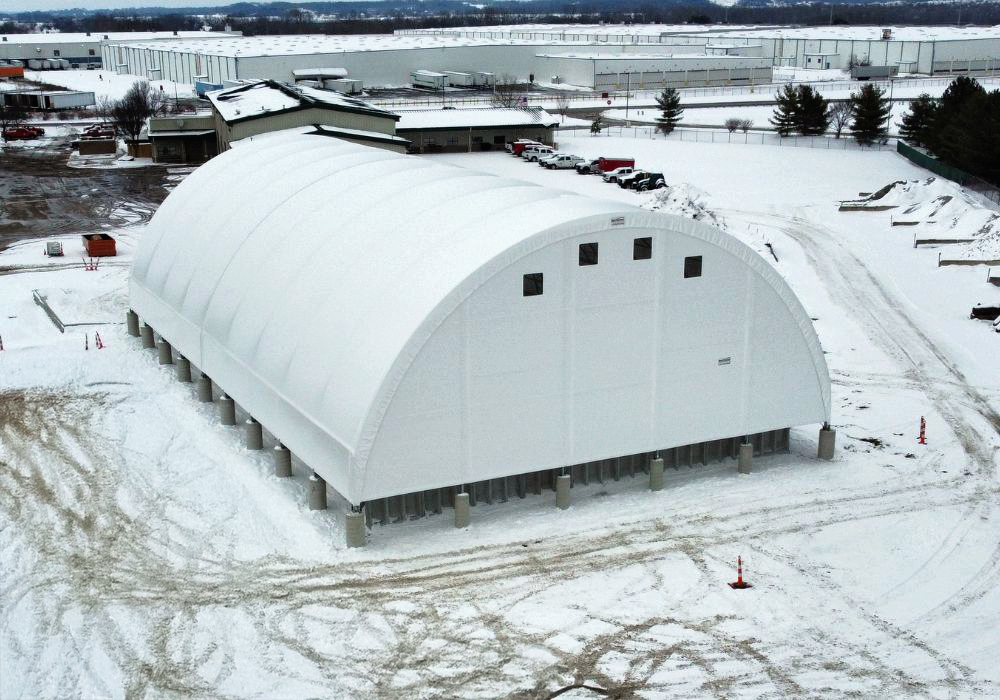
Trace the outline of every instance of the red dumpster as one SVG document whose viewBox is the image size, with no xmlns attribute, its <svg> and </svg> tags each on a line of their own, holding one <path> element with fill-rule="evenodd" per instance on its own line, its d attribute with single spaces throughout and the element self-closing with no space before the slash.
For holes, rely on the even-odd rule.
<svg viewBox="0 0 1000 700">
<path fill-rule="evenodd" d="M 116 256 L 116 242 L 111 236 L 105 233 L 95 233 L 91 234 L 84 234 L 83 237 L 84 246 L 87 257 L 97 257 Z"/>
</svg>

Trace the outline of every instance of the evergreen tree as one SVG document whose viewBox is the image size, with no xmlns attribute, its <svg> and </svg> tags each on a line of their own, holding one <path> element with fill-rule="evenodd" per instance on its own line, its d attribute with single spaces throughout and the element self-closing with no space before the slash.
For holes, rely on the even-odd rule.
<svg viewBox="0 0 1000 700">
<path fill-rule="evenodd" d="M 950 122 L 948 130 L 948 163 L 995 184 L 1000 183 L 1000 91 L 995 90 L 989 93 L 979 92 L 972 95 L 963 103 L 961 111 Z"/>
<path fill-rule="evenodd" d="M 938 103 L 925 92 L 910 102 L 909 112 L 903 116 L 899 125 L 900 129 L 900 136 L 907 141 L 916 145 L 926 147 L 930 145 L 934 138 L 935 120 L 938 109 Z"/>
<path fill-rule="evenodd" d="M 603 128 L 603 124 L 599 116 L 595 118 L 590 127 L 591 134 L 599 134 Z"/>
<path fill-rule="evenodd" d="M 943 93 L 935 114 L 933 133 L 927 145 L 936 156 L 961 168 L 960 159 L 954 152 L 962 135 L 958 124 L 959 118 L 967 113 L 970 104 L 986 94 L 982 86 L 974 79 L 964 76 L 960 76 L 954 80 Z"/>
<path fill-rule="evenodd" d="M 672 88 L 666 88 L 660 95 L 656 97 L 656 101 L 661 111 L 661 115 L 657 119 L 657 128 L 665 134 L 671 133 L 680 121 L 684 110 L 680 106 L 680 96 L 676 89 Z"/>
<path fill-rule="evenodd" d="M 773 116 L 768 120 L 774 127 L 776 132 L 781 136 L 788 136 L 798 130 L 799 122 L 799 91 L 790 84 L 786 84 L 775 96 L 777 104 Z"/>
<path fill-rule="evenodd" d="M 885 97 L 885 91 L 879 88 L 874 83 L 868 83 L 861 88 L 858 93 L 852 93 L 851 98 L 854 118 L 850 128 L 852 134 L 860 145 L 870 145 L 887 137 L 888 129 L 888 120 L 891 108 L 889 102 Z"/>
<path fill-rule="evenodd" d="M 804 135 L 821 135 L 826 133 L 830 120 L 827 102 L 818 91 L 807 85 L 799 85 L 798 90 L 797 130 Z"/>
</svg>

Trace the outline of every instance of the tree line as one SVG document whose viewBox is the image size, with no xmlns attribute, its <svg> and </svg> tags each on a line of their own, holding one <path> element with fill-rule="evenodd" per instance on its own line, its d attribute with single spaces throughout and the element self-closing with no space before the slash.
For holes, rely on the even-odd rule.
<svg viewBox="0 0 1000 700">
<path fill-rule="evenodd" d="M 938 100 L 925 93 L 910 102 L 908 110 L 898 125 L 900 137 L 946 163 L 996 185 L 1000 185 L 1000 90 L 987 91 L 972 77 L 960 76 L 953 80 Z M 890 126 L 891 104 L 883 89 L 874 83 L 866 83 L 847 100 L 827 101 L 813 86 L 787 84 L 777 93 L 775 109 L 769 121 L 775 132 L 784 137 L 795 134 L 819 136 L 831 133 L 838 139 L 846 129 L 859 144 L 867 146 L 886 142 Z M 668 87 L 656 98 L 660 112 L 656 126 L 662 133 L 670 133 L 680 123 L 683 112 L 678 91 Z M 752 122 L 730 118 L 725 125 L 731 132 L 739 128 L 746 132 Z"/>
<path fill-rule="evenodd" d="M 504 1 L 471 4 L 457 0 L 424 1 L 243 4 L 232 6 L 214 6 L 184 10 L 154 8 L 90 11 L 38 11 L 11 14 L 0 20 L 0 33 L 34 32 L 37 25 L 66 32 L 93 31 L 151 31 L 194 30 L 206 25 L 218 30 L 227 24 L 248 34 L 353 33 L 390 33 L 396 29 L 535 23 L 562 24 L 574 23 L 763 24 L 825 25 L 836 24 L 885 25 L 1000 24 L 1000 4 L 977 2 L 962 3 L 914 2 L 901 4 L 877 3 L 802 3 L 776 4 L 769 0 L 746 0 L 729 8 L 704 0 L 651 3 L 646 0 L 585 0 L 570 3 L 563 0 Z"/>
</svg>

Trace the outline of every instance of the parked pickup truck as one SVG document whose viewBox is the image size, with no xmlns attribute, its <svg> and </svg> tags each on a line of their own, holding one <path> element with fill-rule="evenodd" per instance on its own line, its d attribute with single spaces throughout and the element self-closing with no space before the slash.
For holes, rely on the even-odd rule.
<svg viewBox="0 0 1000 700">
<path fill-rule="evenodd" d="M 584 160 L 576 155 L 562 154 L 555 154 L 552 156 L 540 159 L 538 163 L 548 169 L 566 169 L 573 168 Z"/>
<path fill-rule="evenodd" d="M 620 167 L 634 167 L 635 163 L 634 158 L 618 158 L 601 157 L 578 165 L 576 169 L 579 174 L 602 174 Z"/>
<path fill-rule="evenodd" d="M 662 188 L 666 187 L 665 179 L 662 173 L 648 173 L 647 177 L 633 181 L 633 188 L 639 191 L 645 191 Z"/>
<path fill-rule="evenodd" d="M 649 171 L 641 170 L 637 169 L 628 174 L 618 175 L 617 183 L 621 188 L 628 189 L 635 189 L 635 186 L 638 181 L 646 178 L 650 175 Z"/>
<path fill-rule="evenodd" d="M 604 182 L 617 183 L 620 177 L 631 174 L 636 169 L 633 167 L 620 167 L 604 173 L 603 178 Z"/>
<path fill-rule="evenodd" d="M 538 161 L 540 157 L 554 154 L 555 150 L 549 146 L 539 145 L 534 146 L 529 146 L 522 151 L 521 157 L 527 161 L 532 162 Z"/>
</svg>

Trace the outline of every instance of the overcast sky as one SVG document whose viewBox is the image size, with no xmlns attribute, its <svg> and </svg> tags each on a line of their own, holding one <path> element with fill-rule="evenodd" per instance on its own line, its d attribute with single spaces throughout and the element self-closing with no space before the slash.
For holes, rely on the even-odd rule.
<svg viewBox="0 0 1000 700">
<path fill-rule="evenodd" d="M 74 8 L 97 9 L 105 9 L 135 7 L 187 7 L 221 5 L 231 4 L 236 0 L 0 0 L 0 13 L 36 10 L 69 9 Z"/>
</svg>

